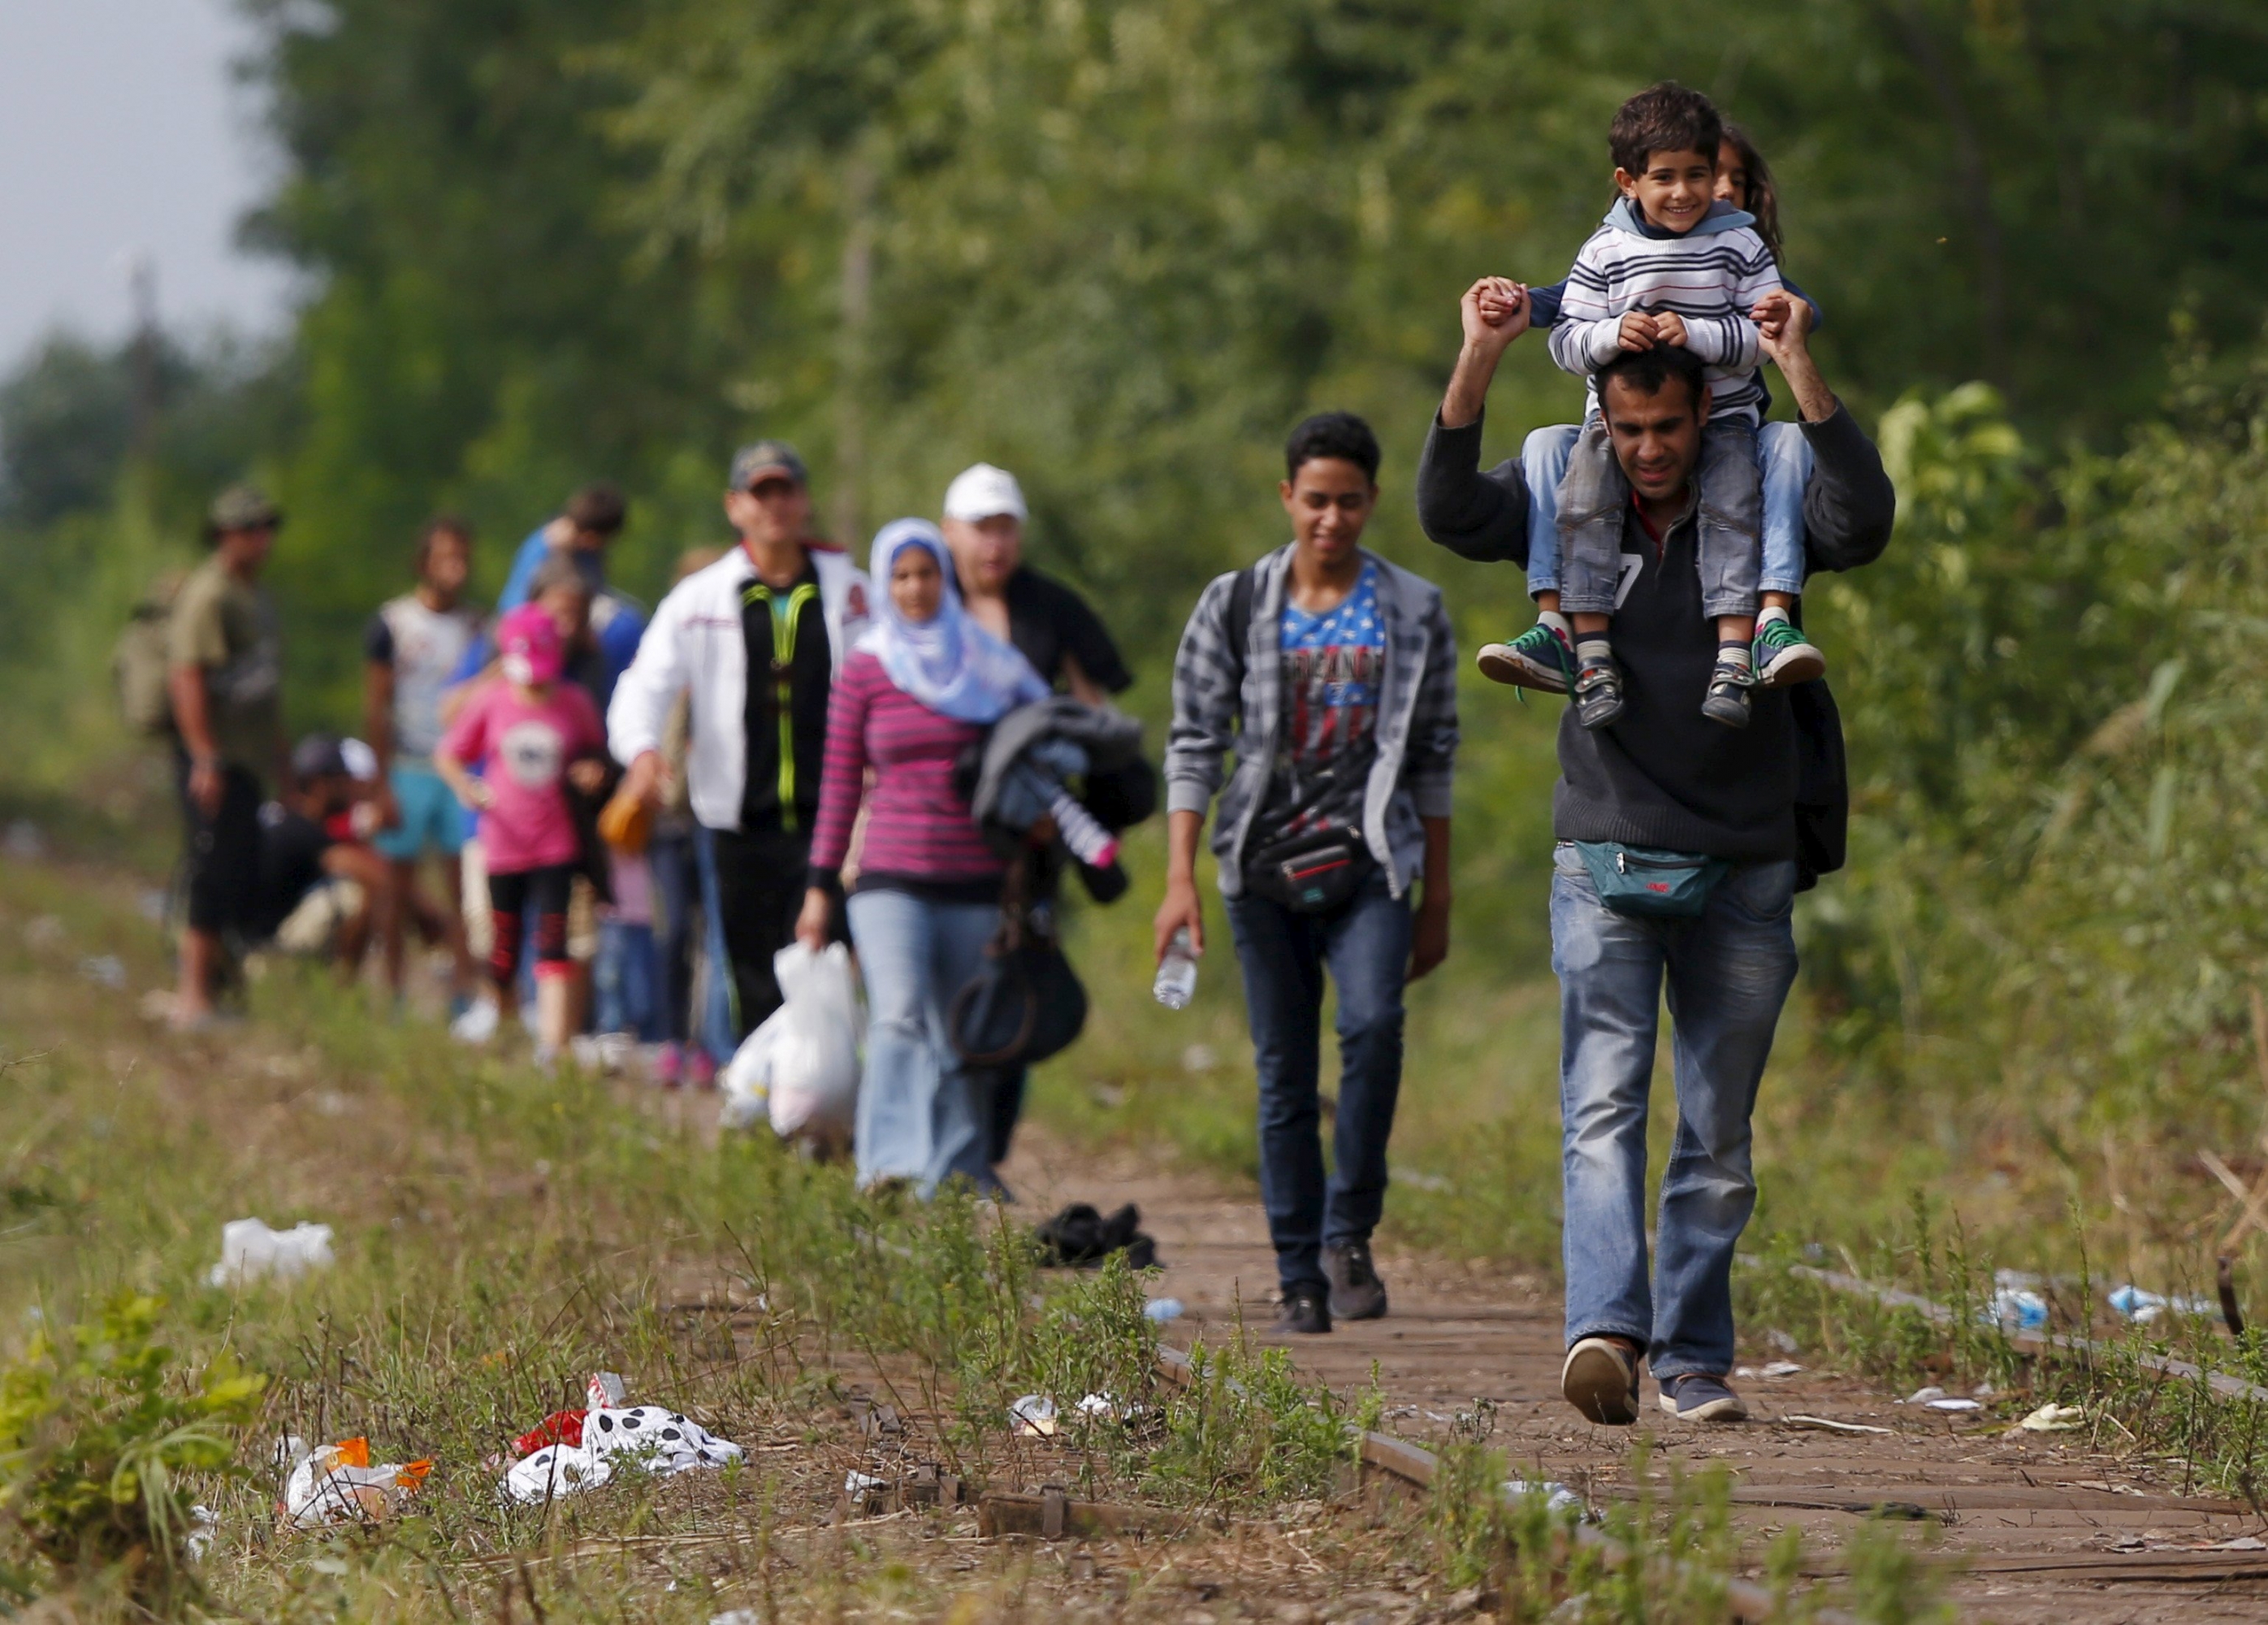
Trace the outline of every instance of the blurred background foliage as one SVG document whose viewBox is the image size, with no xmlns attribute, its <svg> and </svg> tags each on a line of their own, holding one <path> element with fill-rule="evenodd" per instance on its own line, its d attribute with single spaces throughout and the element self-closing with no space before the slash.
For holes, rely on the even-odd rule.
<svg viewBox="0 0 2268 1625">
<path fill-rule="evenodd" d="M 272 577 L 287 613 L 294 720 L 351 725 L 362 618 L 402 583 L 416 524 L 439 507 L 476 521 L 482 585 L 578 482 L 615 477 L 634 498 L 615 577 L 651 601 L 680 550 L 723 538 L 716 496 L 733 443 L 778 432 L 812 455 L 827 527 L 854 545 L 894 513 L 932 513 L 951 473 L 981 456 L 1016 469 L 1032 497 L 1031 557 L 1096 596 L 1145 674 L 1132 703 L 1159 717 L 1174 634 L 1203 580 L 1275 543 L 1281 436 L 1306 411 L 1344 405 L 1370 416 L 1388 448 L 1376 545 L 1445 583 L 1467 647 L 1521 624 L 1521 582 L 1425 544 L 1407 500 L 1416 453 L 1454 351 L 1456 294 L 1483 272 L 1555 281 L 1611 196 L 1603 130 L 1621 98 L 1665 75 L 1705 88 L 1749 128 L 1779 174 L 1790 272 L 1827 311 L 1816 347 L 1836 387 L 1881 439 L 1904 498 L 1899 541 L 1881 565 L 1811 595 L 1851 735 L 1857 809 L 1851 868 L 1805 903 L 1806 994 L 1774 1087 L 1793 1130 L 1901 1125 L 1924 1172 L 1991 1170 L 2018 1207 L 2094 1200 L 2122 1161 L 2248 1140 L 2259 1104 L 2244 1008 L 2261 959 L 2264 433 L 2261 330 L 2268 284 L 2268 15 L 2224 0 L 1857 0 L 1571 8 L 1529 0 L 247 0 L 282 178 L 247 233 L 305 273 L 291 329 L 268 348 L 151 336 L 112 352 L 59 336 L 0 388 L 0 606 L 17 634 L 0 655 L 11 704 L 0 745 L 26 783 L 86 783 L 123 752 L 100 672 L 124 609 L 166 564 L 188 561 L 203 496 L 239 472 L 269 482 L 291 513 Z M 1479 687 L 1468 692 L 1458 959 L 1418 1002 L 1418 1043 L 1508 999 L 1506 1024 L 1476 1029 L 1441 1123 L 1550 1113 L 1549 1001 L 1539 1005 L 1553 708 Z M 1580 390 L 1523 343 L 1496 388 L 1491 444 L 1580 410 Z M 1140 1013 L 1139 965 L 1115 965 L 1098 1036 L 1112 1056 L 1199 1079 Z M 1850 1157 L 1877 1185 L 1896 1171 L 1853 1140 Z"/>
</svg>

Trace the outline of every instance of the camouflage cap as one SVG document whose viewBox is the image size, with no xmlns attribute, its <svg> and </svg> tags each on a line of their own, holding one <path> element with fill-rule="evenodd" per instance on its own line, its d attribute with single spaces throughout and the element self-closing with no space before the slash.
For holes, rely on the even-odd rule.
<svg viewBox="0 0 2268 1625">
<path fill-rule="evenodd" d="M 733 456 L 728 483 L 728 490 L 745 492 L 766 475 L 784 475 L 799 485 L 809 485 L 807 468 L 798 452 L 784 440 L 767 438 L 742 447 Z"/>
<path fill-rule="evenodd" d="M 208 533 L 217 536 L 225 532 L 280 527 L 283 520 L 282 511 L 261 490 L 247 483 L 230 486 L 215 498 L 207 513 Z"/>
</svg>

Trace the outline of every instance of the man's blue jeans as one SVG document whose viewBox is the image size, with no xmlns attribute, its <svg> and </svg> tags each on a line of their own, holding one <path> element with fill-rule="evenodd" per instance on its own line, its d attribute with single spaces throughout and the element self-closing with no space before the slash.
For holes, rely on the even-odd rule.
<svg viewBox="0 0 2268 1625">
<path fill-rule="evenodd" d="M 1562 1087 L 1566 1341 L 1610 1333 L 1645 1346 L 1657 1380 L 1689 1372 L 1729 1374 L 1734 1350 L 1730 1278 L 1735 1245 L 1755 1206 L 1750 1116 L 1780 1011 L 1797 970 L 1791 922 L 1796 865 L 1785 861 L 1736 866 L 1695 920 L 1654 920 L 1621 914 L 1603 907 L 1572 846 L 1557 849 L 1550 909 L 1554 969 L 1562 985 Z M 1673 1065 L 1678 1120 L 1661 1186 L 1657 1222 L 1658 1253 L 1650 1292 L 1646 1230 L 1647 1118 L 1658 1022 L 1665 979 L 1674 1030 Z"/>
<path fill-rule="evenodd" d="M 1380 1218 L 1388 1179 L 1387 1150 L 1398 1097 L 1403 1048 L 1403 989 L 1411 947 L 1411 911 L 1407 899 L 1392 897 L 1383 874 L 1373 874 L 1362 890 L 1332 915 L 1309 915 L 1250 895 L 1227 899 L 1226 910 L 1246 989 L 1257 1075 L 1263 1195 L 1283 1288 L 1327 1286 L 1320 1255 L 1322 1246 L 1368 1240 Z M 1334 1168 L 1326 1183 L 1319 1130 L 1320 1023 L 1326 966 L 1337 991 L 1341 1070 L 1334 1138 Z"/>
</svg>

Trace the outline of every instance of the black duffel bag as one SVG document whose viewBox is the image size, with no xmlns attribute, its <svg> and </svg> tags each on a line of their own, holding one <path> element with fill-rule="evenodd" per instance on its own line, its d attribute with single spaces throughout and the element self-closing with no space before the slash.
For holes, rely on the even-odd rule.
<svg viewBox="0 0 2268 1625">
<path fill-rule="evenodd" d="M 956 1053 L 970 1066 L 999 1068 L 1026 1067 L 1054 1055 L 1071 1045 L 1082 1031 L 1088 1008 L 1086 993 L 1062 950 L 1055 931 L 1051 905 L 1025 905 L 1020 864 L 1013 865 L 999 925 L 974 977 L 955 993 L 947 1009 L 947 1034 Z"/>
</svg>

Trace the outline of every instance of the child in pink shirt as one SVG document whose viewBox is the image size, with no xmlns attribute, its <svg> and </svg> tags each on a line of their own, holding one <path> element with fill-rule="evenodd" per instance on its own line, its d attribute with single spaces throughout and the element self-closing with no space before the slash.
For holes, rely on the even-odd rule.
<svg viewBox="0 0 2268 1625">
<path fill-rule="evenodd" d="M 572 876 L 580 848 L 564 786 L 595 791 L 604 781 L 605 731 L 595 705 L 580 685 L 561 681 L 564 651 L 556 622 L 547 611 L 531 603 L 510 612 L 497 628 L 502 676 L 476 691 L 456 717 L 436 755 L 435 766 L 466 805 L 477 810 L 495 925 L 490 969 L 501 998 L 508 1002 L 519 967 L 522 918 L 530 905 L 534 908 L 540 1065 L 553 1060 L 568 1038 L 572 966 L 567 949 L 567 916 Z M 482 770 L 477 779 L 467 769 L 475 764 Z"/>
</svg>

